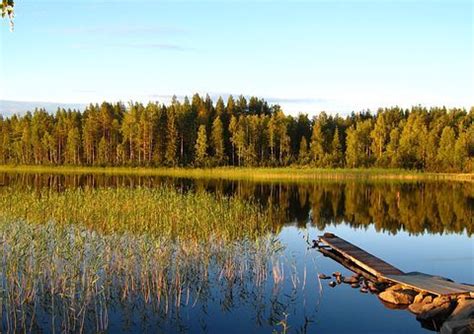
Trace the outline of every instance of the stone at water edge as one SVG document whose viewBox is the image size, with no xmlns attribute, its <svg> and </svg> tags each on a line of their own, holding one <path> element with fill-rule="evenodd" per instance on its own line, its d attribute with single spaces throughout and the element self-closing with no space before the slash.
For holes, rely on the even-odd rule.
<svg viewBox="0 0 474 334">
<path fill-rule="evenodd" d="M 318 273 L 318 278 L 321 279 L 330 279 L 331 277 L 332 276 L 328 276 L 324 274 L 320 273 L 319 275 Z"/>
<path fill-rule="evenodd" d="M 357 283 L 353 283 L 352 285 L 351 283 L 351 287 L 354 288 L 358 288 L 361 286 Z"/>
<path fill-rule="evenodd" d="M 421 313 L 425 304 L 424 304 L 420 302 L 416 303 L 413 303 L 408 306 L 408 309 L 413 313 L 417 315 Z"/>
<path fill-rule="evenodd" d="M 450 316 L 451 317 L 447 320 L 452 319 L 456 319 L 473 318 L 474 321 L 474 299 L 458 299 L 458 302 L 456 307 Z"/>
<path fill-rule="evenodd" d="M 360 292 L 363 293 L 367 293 L 370 291 L 366 288 L 362 287 L 361 289 L 360 287 Z"/>
<path fill-rule="evenodd" d="M 359 283 L 359 278 L 354 276 L 350 276 L 352 277 L 347 278 L 349 277 L 344 277 L 342 281 L 343 283 L 350 284 L 354 284 Z"/>
<path fill-rule="evenodd" d="M 425 297 L 425 294 L 422 292 L 419 293 L 419 294 L 415 296 L 413 303 L 416 304 L 421 303 Z"/>
<path fill-rule="evenodd" d="M 378 296 L 380 299 L 386 302 L 397 305 L 408 305 L 412 303 L 416 295 L 416 291 L 410 290 L 404 289 L 406 290 L 393 291 L 395 290 L 388 290 L 381 292 Z"/>
<path fill-rule="evenodd" d="M 331 283 L 330 281 L 328 285 L 333 288 L 337 285 L 337 283 L 333 281 L 331 281 Z"/>
<path fill-rule="evenodd" d="M 403 285 L 399 284 L 395 284 L 387 288 L 386 289 L 385 291 L 399 291 L 404 289 Z"/>
<path fill-rule="evenodd" d="M 456 305 L 456 301 L 448 299 L 439 299 L 437 302 L 436 300 L 438 297 L 432 303 L 426 304 L 422 307 L 421 312 L 417 315 L 417 319 L 426 321 L 438 318 L 438 319 L 447 317 L 454 309 Z"/>
<path fill-rule="evenodd" d="M 413 313 L 415 314 L 419 314 L 423 311 L 423 307 L 428 304 L 431 304 L 434 298 L 430 295 L 426 295 L 423 293 L 419 293 L 414 299 L 413 303 L 409 305 L 408 309 Z"/>
</svg>

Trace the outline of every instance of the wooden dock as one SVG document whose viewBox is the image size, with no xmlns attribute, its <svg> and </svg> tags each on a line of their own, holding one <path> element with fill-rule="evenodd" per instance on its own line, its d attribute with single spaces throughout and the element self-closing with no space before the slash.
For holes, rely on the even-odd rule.
<svg viewBox="0 0 474 334">
<path fill-rule="evenodd" d="M 331 233 L 327 233 L 319 237 L 319 242 L 323 244 L 318 247 L 321 253 L 336 260 L 349 269 L 362 275 L 369 279 L 376 279 L 377 281 L 402 284 L 418 291 L 428 292 L 435 295 L 453 295 L 464 294 L 474 292 L 474 286 L 470 285 L 456 283 L 441 277 L 415 272 L 406 273 L 379 258 L 344 240 Z"/>
</svg>

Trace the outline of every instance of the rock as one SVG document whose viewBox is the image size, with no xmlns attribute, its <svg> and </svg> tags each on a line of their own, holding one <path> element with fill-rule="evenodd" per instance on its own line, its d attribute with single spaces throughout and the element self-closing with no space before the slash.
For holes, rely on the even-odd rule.
<svg viewBox="0 0 474 334">
<path fill-rule="evenodd" d="M 425 297 L 422 302 L 424 304 L 428 304 L 433 302 L 433 297 L 430 295 L 429 295 Z"/>
<path fill-rule="evenodd" d="M 336 276 L 336 280 L 337 284 L 341 284 L 342 283 L 342 279 L 344 279 L 344 277 L 340 276 Z"/>
<path fill-rule="evenodd" d="M 446 296 L 437 296 L 439 297 L 434 298 L 432 302 L 434 306 L 440 306 L 451 301 L 450 297 Z"/>
<path fill-rule="evenodd" d="M 419 314 L 423 311 L 423 306 L 425 305 L 421 302 L 417 302 L 419 303 L 413 303 L 408 306 L 408 309 L 413 313 L 418 315 Z"/>
<path fill-rule="evenodd" d="M 453 334 L 474 333 L 474 299 L 458 299 L 458 303 L 456 307 L 449 317 L 443 324 L 440 333 L 445 334 Z"/>
<path fill-rule="evenodd" d="M 413 303 L 416 304 L 421 304 L 424 298 L 425 298 L 425 294 L 421 292 L 419 294 L 415 296 Z"/>
<path fill-rule="evenodd" d="M 339 272 L 334 272 L 333 271 L 332 276 L 337 277 L 339 277 L 343 275 Z"/>
<path fill-rule="evenodd" d="M 354 283 L 350 285 L 352 286 L 350 287 L 355 288 L 359 288 L 360 287 L 359 283 Z"/>
<path fill-rule="evenodd" d="M 348 278 L 346 277 L 343 278 L 342 282 L 348 284 L 353 284 L 357 283 L 358 285 L 359 281 L 359 278 L 354 276 L 352 276 Z"/>
<path fill-rule="evenodd" d="M 331 281 L 331 283 L 330 281 L 328 285 L 333 288 L 338 284 L 334 281 Z"/>
<path fill-rule="evenodd" d="M 410 304 L 408 308 L 411 312 L 415 314 L 419 314 L 423 312 L 423 310 L 424 306 L 432 303 L 433 299 L 431 295 L 426 295 L 426 297 L 423 293 L 419 293 L 415 298 L 412 304 Z M 424 309 L 427 310 L 427 308 Z"/>
<path fill-rule="evenodd" d="M 395 284 L 391 286 L 386 289 L 385 291 L 399 291 L 404 289 L 403 285 L 399 284 Z"/>
<path fill-rule="evenodd" d="M 442 298 L 438 297 L 433 300 L 433 303 L 426 304 L 422 307 L 421 311 L 417 316 L 417 320 L 424 321 L 435 319 L 439 319 L 447 317 L 449 315 L 456 305 L 456 303 L 448 298 L 440 297 Z"/>
<path fill-rule="evenodd" d="M 362 287 L 360 290 L 361 293 L 367 293 L 370 291 L 366 288 Z"/>
<path fill-rule="evenodd" d="M 376 284 L 370 281 L 367 284 L 368 289 L 372 292 L 374 293 L 378 293 L 380 291 Z"/>
<path fill-rule="evenodd" d="M 416 295 L 416 291 L 406 289 L 402 290 L 394 291 L 396 290 L 389 290 L 387 289 L 386 291 L 382 292 L 378 295 L 380 299 L 381 299 L 386 302 L 389 303 L 397 305 L 407 305 L 412 303 Z"/>
<path fill-rule="evenodd" d="M 472 297 L 468 294 L 462 294 L 457 296 L 458 301 L 463 300 L 465 300 L 474 299 L 473 297 Z"/>
<path fill-rule="evenodd" d="M 441 328 L 440 333 L 441 334 L 470 334 L 474 333 L 474 320 L 470 319 L 466 319 L 462 320 L 449 320 L 444 322 Z"/>
<path fill-rule="evenodd" d="M 474 299 L 461 299 L 460 301 L 459 299 L 456 307 L 450 316 L 450 319 L 454 320 L 455 319 L 462 319 L 466 318 L 474 317 Z"/>
<path fill-rule="evenodd" d="M 332 276 L 328 276 L 324 274 L 318 274 L 318 278 L 321 279 L 330 279 L 331 277 Z"/>
</svg>

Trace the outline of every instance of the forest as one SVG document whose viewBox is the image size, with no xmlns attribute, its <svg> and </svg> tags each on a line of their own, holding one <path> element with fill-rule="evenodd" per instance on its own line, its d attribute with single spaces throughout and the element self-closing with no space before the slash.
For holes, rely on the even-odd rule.
<svg viewBox="0 0 474 334">
<path fill-rule="evenodd" d="M 286 115 L 279 105 L 271 105 L 263 99 L 228 96 L 227 102 L 221 97 L 214 103 L 208 95 L 204 97 L 195 94 L 190 101 L 187 97 L 180 102 L 175 96 L 169 104 L 151 102 L 146 105 L 139 103 L 114 103 L 90 104 L 84 111 L 59 109 L 53 114 L 38 108 L 32 112 L 0 118 L 0 164 L 95 166 L 158 166 L 181 167 L 252 166 L 307 166 L 319 168 L 395 168 L 439 172 L 474 172 L 474 107 L 469 110 L 455 108 L 415 106 L 409 109 L 395 107 L 379 109 L 375 114 L 369 111 L 353 112 L 346 116 L 332 115 L 322 112 L 311 118 L 306 114 Z"/>
</svg>

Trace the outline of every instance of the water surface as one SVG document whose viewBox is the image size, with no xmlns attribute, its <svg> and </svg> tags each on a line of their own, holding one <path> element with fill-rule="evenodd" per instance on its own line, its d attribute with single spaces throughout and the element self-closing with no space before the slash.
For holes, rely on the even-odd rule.
<svg viewBox="0 0 474 334">
<path fill-rule="evenodd" d="M 173 179 L 165 177 L 88 175 L 0 174 L 0 196 L 8 196 L 2 189 L 10 187 L 39 191 L 44 188 L 59 193 L 71 188 L 110 187 L 160 187 L 166 184 L 185 192 L 209 192 L 216 196 L 237 196 L 272 211 L 274 224 L 270 233 L 261 236 L 262 240 L 278 243 L 282 248 L 267 250 L 259 257 L 251 256 L 246 259 L 246 267 L 239 271 L 240 275 L 223 275 L 223 264 L 218 259 L 211 265 L 205 284 L 205 293 L 184 295 L 177 305 L 165 309 L 138 296 L 109 301 L 107 330 L 111 332 L 236 332 L 268 332 L 274 331 L 335 333 L 429 333 L 407 310 L 393 310 L 383 305 L 375 295 L 363 294 L 347 285 L 330 288 L 325 281 L 317 280 L 317 273 L 330 274 L 335 271 L 350 274 L 348 270 L 309 247 L 312 239 L 325 232 L 332 232 L 390 263 L 406 272 L 417 271 L 444 276 L 459 282 L 474 283 L 474 252 L 473 231 L 474 187 L 472 183 L 452 182 L 396 182 L 320 181 L 304 183 L 279 182 L 257 183 L 245 181 Z M 38 329 L 46 331 L 51 327 L 51 315 L 46 308 L 39 316 Z M 238 259 L 247 248 L 236 240 L 234 257 Z M 257 275 L 255 267 L 265 272 L 264 279 Z M 94 330 L 93 316 L 86 329 Z"/>
</svg>

